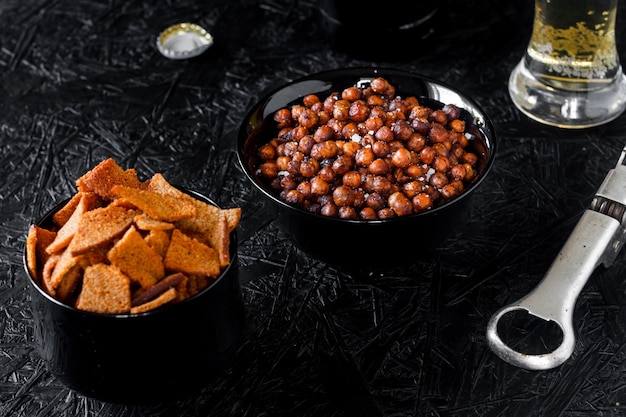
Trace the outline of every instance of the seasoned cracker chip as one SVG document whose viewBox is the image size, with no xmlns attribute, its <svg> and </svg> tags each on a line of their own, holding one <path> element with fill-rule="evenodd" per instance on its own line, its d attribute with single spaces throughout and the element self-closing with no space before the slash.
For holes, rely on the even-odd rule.
<svg viewBox="0 0 626 417">
<path fill-rule="evenodd" d="M 193 204 L 188 201 L 179 199 L 171 196 L 159 194 L 152 191 L 133 188 L 118 185 L 113 187 L 111 191 L 116 197 L 121 198 L 130 203 L 154 219 L 167 222 L 172 222 L 178 220 L 195 216 L 197 211 Z"/>
<path fill-rule="evenodd" d="M 152 300 L 132 308 L 130 309 L 131 314 L 136 314 L 141 313 L 152 310 L 163 305 L 169 303 L 177 298 L 176 288 L 170 288 L 164 292 L 154 299 Z"/>
<path fill-rule="evenodd" d="M 154 219 L 146 214 L 144 213 L 137 213 L 134 218 L 134 222 L 138 229 L 143 230 L 170 230 L 174 228 L 173 224 L 169 222 L 166 222 Z"/>
<path fill-rule="evenodd" d="M 118 268 L 111 265 L 101 264 L 98 264 L 87 267 L 84 273 L 82 288 L 76 303 L 76 308 L 99 313 L 118 314 L 128 313 L 130 311 L 131 303 L 130 279 Z"/>
<path fill-rule="evenodd" d="M 97 194 L 103 198 L 111 201 L 115 196 L 111 193 L 111 189 L 116 185 L 121 185 L 136 188 L 144 188 L 145 186 L 138 178 L 135 170 L 131 169 L 125 170 L 118 165 L 113 159 L 108 158 L 86 173 L 77 180 L 76 184 L 80 192 L 92 192 Z"/>
<path fill-rule="evenodd" d="M 98 202 L 98 196 L 92 193 L 84 193 L 81 197 L 80 202 L 66 223 L 58 231 L 54 241 L 46 248 L 46 252 L 50 254 L 61 251 L 68 246 L 77 230 L 80 220 L 85 213 L 95 208 Z"/>
<path fill-rule="evenodd" d="M 42 275 L 42 280 L 41 282 L 44 289 L 47 293 L 56 298 L 56 292 L 55 288 L 51 284 L 51 280 L 52 274 L 61 257 L 61 254 L 57 253 L 49 256 L 43 266 Z"/>
<path fill-rule="evenodd" d="M 43 267 L 49 256 L 44 249 L 56 238 L 56 232 L 50 231 L 36 225 L 31 225 L 26 240 L 26 260 L 28 269 L 32 277 L 39 282 L 41 281 L 41 270 Z"/>
<path fill-rule="evenodd" d="M 97 208 L 86 213 L 84 213 L 80 220 L 73 238 L 68 247 L 73 254 L 80 254 L 92 250 L 98 246 L 112 242 L 116 238 L 124 233 L 131 225 L 135 214 L 135 210 L 130 210 L 120 207 L 110 205 L 105 207 Z"/>
<path fill-rule="evenodd" d="M 75 280 L 76 271 L 81 272 L 82 270 L 82 256 L 80 255 L 75 256 L 68 250 L 64 250 L 52 272 L 49 282 L 49 285 L 54 288 L 58 296 L 58 288 L 65 279 Z M 72 287 L 73 286 L 66 283 L 65 288 Z"/>
<path fill-rule="evenodd" d="M 229 208 L 231 209 L 226 209 L 222 210 L 227 220 L 228 226 L 228 231 L 230 232 L 234 231 L 237 225 L 238 225 L 241 218 L 241 209 L 239 208 Z"/>
<path fill-rule="evenodd" d="M 133 294 L 131 304 L 134 307 L 145 303 L 157 297 L 172 287 L 177 287 L 180 283 L 184 281 L 186 277 L 181 273 L 175 273 L 167 276 L 149 288 L 142 288 Z"/>
<path fill-rule="evenodd" d="M 83 193 L 79 192 L 75 194 L 70 199 L 60 210 L 53 214 L 53 221 L 57 226 L 61 227 L 68 221 L 72 214 L 79 204 L 82 197 Z"/>
<path fill-rule="evenodd" d="M 150 230 L 144 238 L 147 244 L 151 247 L 160 255 L 162 259 L 165 257 L 170 240 L 170 235 L 169 231 L 164 230 L 154 229 L 155 230 Z"/>
<path fill-rule="evenodd" d="M 111 248 L 107 255 L 110 262 L 121 270 L 132 280 L 138 283 L 144 288 L 152 286 L 159 280 L 163 278 L 165 274 L 163 263 L 160 255 L 148 245 L 138 231 L 132 225 L 121 239 Z"/>
<path fill-rule="evenodd" d="M 187 236 L 178 229 L 174 229 L 172 235 L 169 247 L 164 260 L 164 265 L 167 270 L 180 272 L 190 275 L 201 275 L 213 277 L 217 277 L 220 273 L 219 261 L 217 251 L 197 240 Z"/>
</svg>

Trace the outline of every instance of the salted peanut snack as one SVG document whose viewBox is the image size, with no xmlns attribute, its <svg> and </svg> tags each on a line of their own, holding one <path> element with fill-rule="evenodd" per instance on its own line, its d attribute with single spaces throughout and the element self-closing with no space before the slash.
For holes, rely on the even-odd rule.
<svg viewBox="0 0 626 417">
<path fill-rule="evenodd" d="M 31 224 L 26 242 L 26 263 L 31 276 L 48 294 L 62 302 L 82 310 L 111 314 L 134 314 L 152 310 L 163 305 L 181 302 L 206 288 L 230 263 L 230 233 L 236 228 L 241 216 L 240 208 L 221 209 L 184 193 L 168 183 L 159 172 L 146 181 L 140 181 L 134 169 L 123 169 L 111 158 L 103 161 L 76 181 L 78 192 L 59 210 L 53 214 L 50 228 Z"/>
<path fill-rule="evenodd" d="M 431 108 L 414 96 L 401 97 L 396 94 L 396 88 L 384 78 L 378 76 L 366 86 L 352 86 L 324 97 L 312 94 L 303 97 L 302 102 L 277 110 L 273 116 L 278 134 L 259 147 L 257 173 L 286 203 L 325 216 L 356 220 L 370 220 L 385 219 L 425 212 L 460 195 L 477 177 L 479 157 L 471 148 L 471 135 L 466 132 L 465 122 L 460 118 L 461 110 L 454 105 L 441 103 L 441 108 Z"/>
</svg>

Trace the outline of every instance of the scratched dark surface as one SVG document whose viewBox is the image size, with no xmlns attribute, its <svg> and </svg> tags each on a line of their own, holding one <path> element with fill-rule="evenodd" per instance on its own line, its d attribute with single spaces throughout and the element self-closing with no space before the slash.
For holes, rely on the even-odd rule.
<svg viewBox="0 0 626 417">
<path fill-rule="evenodd" d="M 486 346 L 486 323 L 497 309 L 529 292 L 540 280 L 626 143 L 626 115 L 605 126 L 582 131 L 563 131 L 533 123 L 514 109 L 505 90 L 508 75 L 523 53 L 530 34 L 533 2 L 442 2 L 431 34 L 423 41 L 396 37 L 380 38 L 375 20 L 363 25 L 359 42 L 373 44 L 353 54 L 320 13 L 319 2 L 278 0 L 211 1 L 87 0 L 32 1 L 4 0 L 0 7 L 0 417 L 173 416 L 444 416 L 449 417 L 626 416 L 626 258 L 622 253 L 610 268 L 596 270 L 577 301 L 574 319 L 577 341 L 574 355 L 563 365 L 551 371 L 524 371 L 500 361 Z M 98 402 L 67 389 L 46 371 L 34 348 L 32 322 L 21 257 L 27 226 L 40 214 L 74 191 L 73 180 L 106 156 L 146 176 L 159 171 L 174 182 L 203 192 L 224 206 L 241 206 L 244 214 L 238 230 L 240 275 L 247 320 L 244 340 L 236 353 L 233 367 L 199 393 L 174 403 L 135 407 Z M 443 243 L 432 257 L 401 268 L 359 273 L 327 265 L 293 248 L 247 185 L 235 159 L 234 142 L 242 115 L 264 92 L 287 81 L 322 70 L 365 65 L 391 66 L 438 78 L 473 96 L 491 117 L 499 137 L 499 150 L 492 174 L 471 202 L 459 231 Z M 162 57 L 155 47 L 155 37 L 165 26 L 189 20 L 204 25 L 216 38 L 215 46 L 199 58 L 177 62 Z M 618 15 L 618 48 L 626 53 L 625 6 Z M 402 55 L 375 53 L 376 38 Z M 345 241 L 349 245 L 369 243 Z"/>
</svg>

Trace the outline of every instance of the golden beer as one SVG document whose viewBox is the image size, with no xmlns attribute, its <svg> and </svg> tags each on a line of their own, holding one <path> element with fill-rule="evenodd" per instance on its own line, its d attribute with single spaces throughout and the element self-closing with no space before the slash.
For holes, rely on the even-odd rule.
<svg viewBox="0 0 626 417">
<path fill-rule="evenodd" d="M 615 43 L 615 25 L 618 0 L 536 0 L 532 35 L 525 56 L 510 76 L 509 91 L 516 106 L 530 117 L 542 122 L 563 127 L 587 127 L 604 123 L 620 115 L 626 105 L 626 80 L 622 71 Z"/>
</svg>

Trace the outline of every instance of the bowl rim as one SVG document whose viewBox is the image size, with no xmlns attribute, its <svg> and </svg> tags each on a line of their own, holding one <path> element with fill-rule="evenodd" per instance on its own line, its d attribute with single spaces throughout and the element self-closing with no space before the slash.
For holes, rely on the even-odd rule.
<svg viewBox="0 0 626 417">
<path fill-rule="evenodd" d="M 40 284 L 34 279 L 29 270 L 27 264 L 27 246 L 24 242 L 22 253 L 22 264 L 26 274 L 28 283 L 42 296 L 48 301 L 63 309 L 75 314 L 97 318 L 115 320 L 129 320 L 167 314 L 172 310 L 181 308 L 188 304 L 195 302 L 203 295 L 208 292 L 226 277 L 234 267 L 235 262 L 237 262 L 237 254 L 238 242 L 237 231 L 235 228 L 230 234 L 230 240 L 229 247 L 231 258 L 229 264 L 221 271 L 220 275 L 211 282 L 206 288 L 194 295 L 176 304 L 168 304 L 154 309 L 139 313 L 114 314 L 93 312 L 86 310 L 82 310 L 67 304 L 57 299 L 44 290 Z M 53 207 L 37 218 L 30 224 L 40 226 L 50 221 L 52 215 L 60 209 L 66 203 L 71 199 L 69 197 L 54 204 Z M 178 189 L 190 195 L 195 198 L 199 197 L 202 201 L 207 202 L 221 209 L 212 199 L 192 189 L 172 184 Z"/>
<path fill-rule="evenodd" d="M 333 223 L 358 225 L 365 224 L 373 226 L 410 221 L 420 217 L 433 216 L 451 206 L 455 205 L 469 197 L 478 186 L 483 182 L 494 165 L 497 149 L 497 136 L 492 122 L 480 105 L 473 99 L 457 88 L 445 82 L 439 81 L 412 71 L 376 66 L 359 66 L 345 68 L 326 70 L 294 79 L 280 86 L 271 88 L 261 95 L 260 99 L 246 112 L 239 129 L 237 139 L 237 156 L 240 167 L 248 179 L 258 191 L 284 209 L 296 212 L 304 216 L 316 219 L 322 218 L 326 221 Z M 411 77 L 431 87 L 446 91 L 456 96 L 470 106 L 457 106 L 473 117 L 474 124 L 482 136 L 488 153 L 482 173 L 473 183 L 458 196 L 429 210 L 404 216 L 399 216 L 388 219 L 365 220 L 359 219 L 343 219 L 336 217 L 326 217 L 289 204 L 275 195 L 256 179 L 256 175 L 248 169 L 248 165 L 246 159 L 245 148 L 251 137 L 253 132 L 249 130 L 252 118 L 258 111 L 266 106 L 270 100 L 283 90 L 294 88 L 297 84 L 322 78 L 342 76 L 366 77 L 371 78 L 384 75 Z M 303 98 L 307 93 L 301 93 L 299 99 Z M 438 100 L 425 96 L 420 96 L 432 100 Z M 438 103 L 450 104 L 441 101 Z"/>
</svg>

